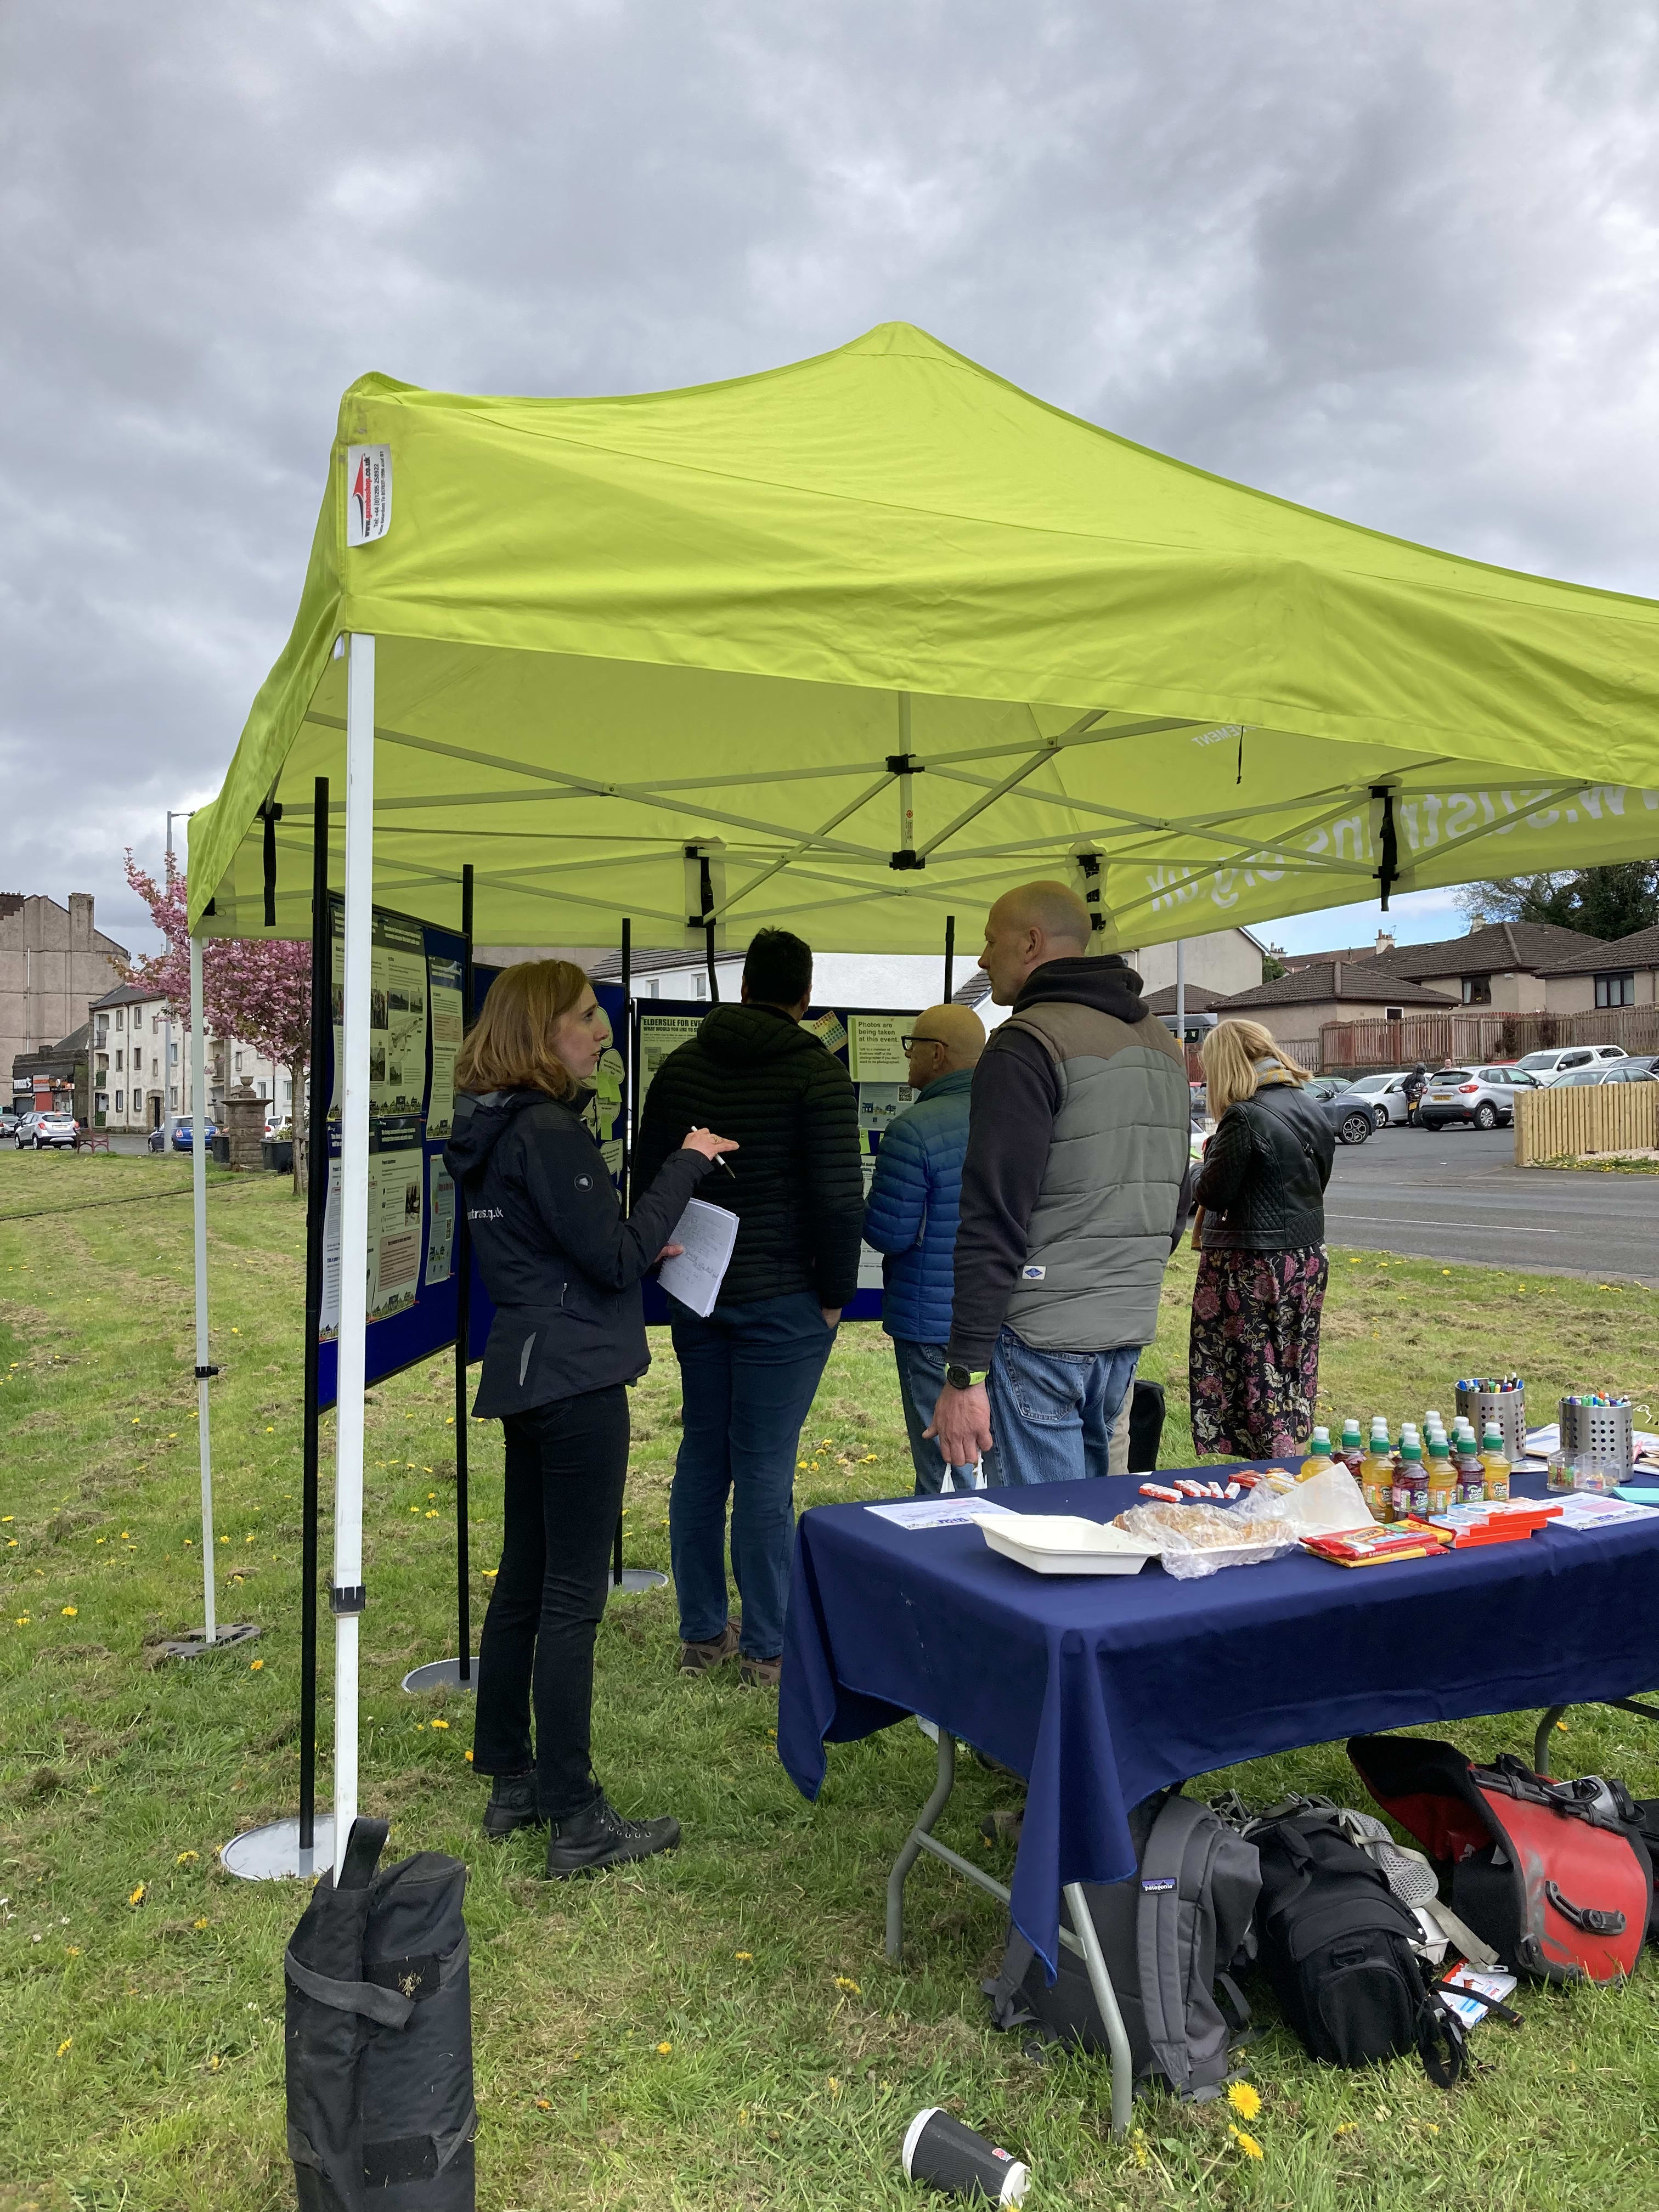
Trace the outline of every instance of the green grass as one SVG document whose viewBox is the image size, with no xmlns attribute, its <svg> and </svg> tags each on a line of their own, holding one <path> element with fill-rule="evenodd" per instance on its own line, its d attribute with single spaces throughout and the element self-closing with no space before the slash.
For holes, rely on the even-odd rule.
<svg viewBox="0 0 1659 2212">
<path fill-rule="evenodd" d="M 1474 2079 L 1448 2099 L 1406 2063 L 1361 2076 L 1313 2066 L 1277 2027 L 1250 2054 L 1263 2160 L 1243 2154 L 1223 2109 L 1144 2101 L 1130 2145 L 1109 2142 L 1101 2067 L 1070 2058 L 1038 2065 L 987 2028 L 977 1984 L 1000 1954 L 995 1905 L 927 1863 L 913 1876 L 903 1967 L 881 1957 L 884 1875 L 931 1780 L 931 1747 L 908 1725 L 834 1752 L 822 1803 L 807 1808 L 776 1763 L 774 1700 L 734 1683 L 680 1680 L 668 1593 L 615 1603 L 601 1632 L 596 1741 L 604 1778 L 625 1808 L 678 1812 L 687 1839 L 673 1859 L 578 1886 L 542 1882 L 534 1839 L 483 1846 L 465 1697 L 411 1700 L 397 1686 L 410 1664 L 453 1650 L 453 1438 L 449 1369 L 441 1362 L 376 1389 L 370 1410 L 364 1806 L 392 1819 L 394 1848 L 451 1850 L 470 1863 L 481 2206 L 728 2212 L 728 2207 L 884 2209 L 915 2203 L 896 2165 L 903 2124 L 921 2103 L 944 2100 L 1030 2158 L 1034 2207 L 1293 2206 L 1301 2212 L 1650 2208 L 1659 2197 L 1650 2130 L 1659 2081 L 1659 1972 L 1610 1991 L 1522 1991 L 1525 2030 L 1480 2029 Z M 280 1180 L 216 1178 L 210 1198 L 222 1614 L 264 1624 L 255 1648 L 185 1666 L 152 1663 L 156 1640 L 199 1621 L 188 1207 L 177 1162 L 0 1154 L 0 2203 L 9 2212 L 253 2212 L 293 2202 L 283 2146 L 282 1951 L 301 1905 L 295 1887 L 236 1883 L 215 1862 L 228 1835 L 295 1806 L 301 1212 Z M 1519 1366 L 1544 1409 L 1560 1389 L 1616 1385 L 1655 1400 L 1659 1296 L 1626 1287 L 1336 1253 L 1324 1338 L 1328 1413 L 1421 1413 L 1470 1369 Z M 906 1489 L 909 1471 L 885 1340 L 864 1326 L 845 1329 L 811 1420 L 801 1503 Z M 665 1565 L 667 1485 L 677 1428 L 666 1345 L 637 1398 L 629 1556 Z M 1659 1741 L 1627 1715 L 1583 1708 L 1558 1742 L 1563 1768 L 1620 1773 L 1640 1795 L 1659 1794 Z M 1182 1377 L 1191 1255 L 1174 1263 L 1152 1370 L 1171 1383 L 1166 1465 L 1190 1455 Z M 1360 1798 L 1339 1746 L 1320 1746 L 1226 1776 L 1257 1800 L 1291 1786 Z M 1015 1802 L 1006 1784 L 969 1766 L 945 1824 L 947 1839 L 1006 1872 L 1009 1855 L 972 1840 L 987 1809 Z M 500 1431 L 473 1428 L 473 1558 L 492 1564 L 498 1527 Z M 1472 1752 L 1527 1747 L 1535 1715 L 1459 1727 Z"/>
</svg>

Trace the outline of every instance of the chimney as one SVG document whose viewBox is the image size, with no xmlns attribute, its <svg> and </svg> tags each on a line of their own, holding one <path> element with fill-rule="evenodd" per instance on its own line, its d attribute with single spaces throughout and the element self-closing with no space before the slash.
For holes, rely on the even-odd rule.
<svg viewBox="0 0 1659 2212">
<path fill-rule="evenodd" d="M 69 902 L 70 922 L 69 936 L 71 950 L 91 950 L 94 935 L 93 915 L 94 908 L 94 895 L 70 893 Z"/>
<path fill-rule="evenodd" d="M 1331 963 L 1332 975 L 1333 998 L 1339 999 L 1342 996 L 1342 975 L 1344 963 L 1339 959 L 1334 959 Z"/>
<path fill-rule="evenodd" d="M 1395 949 L 1395 939 L 1392 932 L 1379 928 L 1376 942 L 1376 955 L 1381 956 Z"/>
</svg>

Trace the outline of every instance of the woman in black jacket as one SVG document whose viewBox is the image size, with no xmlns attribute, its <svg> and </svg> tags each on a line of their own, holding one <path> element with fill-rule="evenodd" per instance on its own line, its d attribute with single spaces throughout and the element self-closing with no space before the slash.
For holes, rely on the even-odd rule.
<svg viewBox="0 0 1659 2212">
<path fill-rule="evenodd" d="M 1280 1051 L 1265 1026 L 1238 1020 L 1223 1022 L 1206 1038 L 1201 1053 L 1210 1107 L 1218 1120 L 1194 1191 L 1200 1212 L 1194 1233 L 1200 1255 L 1193 1299 L 1189 1346 L 1190 1407 L 1194 1448 L 1200 1452 L 1259 1459 L 1301 1450 L 1312 1426 L 1317 1382 L 1320 1317 L 1327 1282 L 1323 1196 L 1334 1159 L 1334 1136 L 1322 1109 L 1304 1090 L 1308 1073 Z"/>
<path fill-rule="evenodd" d="M 494 1838 L 546 1821 L 550 1877 L 647 1856 L 678 1842 L 676 1820 L 626 1820 L 611 1805 L 590 1766 L 592 1654 L 623 1492 L 630 1435 L 626 1389 L 649 1364 L 639 1282 L 654 1263 L 681 1248 L 664 1243 L 697 1183 L 731 1141 L 694 1128 L 623 1218 L 600 1148 L 583 1117 L 592 1094 L 586 1087 L 610 1041 L 609 1024 L 585 973 L 569 962 L 545 961 L 511 966 L 496 979 L 456 1060 L 457 1115 L 445 1158 L 462 1192 L 483 1280 L 495 1307 L 474 1416 L 502 1419 L 505 1437 L 504 1547 L 479 1646 L 474 1770 L 493 1778 L 484 1832 Z"/>
</svg>

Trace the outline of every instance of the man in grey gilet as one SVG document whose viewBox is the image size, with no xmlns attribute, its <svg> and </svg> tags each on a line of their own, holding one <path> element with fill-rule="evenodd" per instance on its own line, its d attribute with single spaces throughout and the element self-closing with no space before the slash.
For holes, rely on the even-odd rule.
<svg viewBox="0 0 1659 2212">
<path fill-rule="evenodd" d="M 1039 881 L 1006 894 L 989 912 L 981 966 L 991 978 L 993 1000 L 1013 1011 L 995 1031 L 974 1073 L 945 1378 L 933 1429 L 951 1464 L 972 1464 L 995 1442 L 1006 1484 L 1067 1480 L 1108 1473 L 1109 1435 L 1132 1386 L 1139 1352 L 1152 1338 L 1189 1148 L 1190 1097 L 1182 1048 L 1140 1002 L 1140 979 L 1119 956 L 1087 957 L 1092 920 L 1082 900 L 1062 883 Z"/>
</svg>

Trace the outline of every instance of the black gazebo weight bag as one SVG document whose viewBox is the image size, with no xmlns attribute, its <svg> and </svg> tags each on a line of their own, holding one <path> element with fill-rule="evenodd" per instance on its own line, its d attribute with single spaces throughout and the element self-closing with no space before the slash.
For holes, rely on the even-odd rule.
<svg viewBox="0 0 1659 2212">
<path fill-rule="evenodd" d="M 331 1869 L 318 1882 L 285 1956 L 288 2143 L 301 2212 L 473 2212 L 475 2108 L 472 2087 L 468 1939 L 461 1911 L 467 1869 L 446 1855 L 418 1853 L 376 1873 L 388 1826 L 360 1818 L 353 1826 L 338 1887 Z"/>
</svg>

